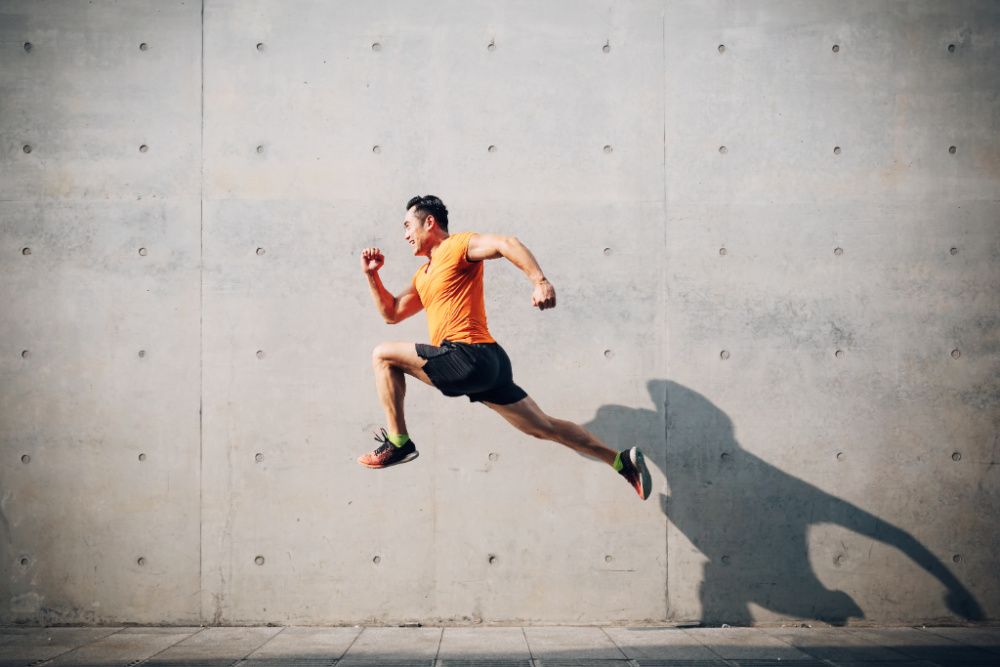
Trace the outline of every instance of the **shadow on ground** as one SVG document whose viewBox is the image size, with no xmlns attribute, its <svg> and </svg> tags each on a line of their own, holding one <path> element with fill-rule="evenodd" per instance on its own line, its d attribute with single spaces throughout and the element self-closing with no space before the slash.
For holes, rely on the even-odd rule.
<svg viewBox="0 0 1000 667">
<path fill-rule="evenodd" d="M 700 589 L 703 623 L 751 624 L 750 602 L 780 614 L 841 625 L 851 618 L 864 618 L 864 611 L 844 592 L 827 589 L 812 570 L 807 549 L 807 530 L 811 524 L 835 524 L 897 548 L 944 585 L 949 610 L 966 620 L 982 620 L 983 612 L 972 594 L 954 577 L 945 565 L 909 533 L 854 505 L 790 475 L 741 448 L 726 414 L 701 394 L 668 380 L 653 380 L 646 384 L 657 411 L 613 405 L 600 407 L 594 420 L 582 425 L 606 442 L 663 443 L 666 432 L 666 456 L 661 446 L 643 447 L 648 462 L 660 469 L 667 479 L 670 495 L 661 494 L 658 500 L 665 515 L 707 557 Z"/>
</svg>

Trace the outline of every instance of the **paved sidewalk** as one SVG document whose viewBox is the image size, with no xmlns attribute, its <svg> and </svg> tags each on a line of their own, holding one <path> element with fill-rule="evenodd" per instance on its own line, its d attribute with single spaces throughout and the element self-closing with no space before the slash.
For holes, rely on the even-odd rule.
<svg viewBox="0 0 1000 667">
<path fill-rule="evenodd" d="M 381 665 L 385 667 L 671 667 L 1000 667 L 1000 627 L 900 627 L 892 628 L 770 627 L 765 628 L 581 627 L 268 627 L 128 627 L 61 627 L 39 628 L 0 627 L 0 667 L 82 666 L 119 667 L 341 667 Z"/>
</svg>

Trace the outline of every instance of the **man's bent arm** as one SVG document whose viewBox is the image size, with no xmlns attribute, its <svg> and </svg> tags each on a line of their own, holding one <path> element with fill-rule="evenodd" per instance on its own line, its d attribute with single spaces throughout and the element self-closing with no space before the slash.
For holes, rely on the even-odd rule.
<svg viewBox="0 0 1000 667">
<path fill-rule="evenodd" d="M 370 287 L 376 306 L 386 323 L 395 324 L 407 318 L 420 311 L 422 307 L 419 297 L 411 285 L 397 296 L 393 296 L 385 287 L 381 280 L 377 271 L 367 274 Z"/>
<path fill-rule="evenodd" d="M 554 289 L 545 277 L 536 259 L 529 249 L 515 237 L 500 236 L 489 234 L 474 234 L 470 238 L 466 256 L 468 260 L 473 261 L 503 257 L 507 259 L 525 273 L 536 286 L 532 298 L 532 305 L 543 309 L 555 306 L 555 294 Z"/>
</svg>

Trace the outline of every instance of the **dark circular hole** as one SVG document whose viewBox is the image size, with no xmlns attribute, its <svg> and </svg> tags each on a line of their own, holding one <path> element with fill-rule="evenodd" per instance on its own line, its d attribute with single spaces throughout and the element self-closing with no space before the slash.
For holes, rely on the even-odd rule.
<svg viewBox="0 0 1000 667">
<path fill-rule="evenodd" d="M 147 51 L 148 49 L 149 48 L 147 43 L 141 43 L 139 46 L 140 50 L 143 51 Z"/>
<path fill-rule="evenodd" d="M 953 349 L 951 353 L 952 358 L 956 359 L 960 358 L 961 354 L 960 350 L 956 349 Z"/>
<path fill-rule="evenodd" d="M 730 358 L 730 354 L 728 350 L 722 350 L 720 353 L 720 358 L 724 360 L 726 360 Z"/>
<path fill-rule="evenodd" d="M 832 50 L 834 53 L 838 53 L 840 50 L 840 46 L 836 44 L 834 46 L 833 44 Z"/>
<path fill-rule="evenodd" d="M 719 249 L 719 254 L 720 256 L 724 256 L 727 255 L 728 250 L 724 247 L 723 247 Z"/>
<path fill-rule="evenodd" d="M 957 151 L 957 147 L 953 145 L 951 146 L 950 146 L 948 150 L 950 154 L 955 154 Z"/>
<path fill-rule="evenodd" d="M 837 256 L 841 256 L 843 253 L 843 249 L 839 247 L 837 247 L 836 249 L 835 247 L 834 254 Z"/>
<path fill-rule="evenodd" d="M 953 255 L 957 255 L 958 253 L 958 248 L 956 247 L 951 247 L 950 250 L 950 254 Z"/>
<path fill-rule="evenodd" d="M 30 42 L 25 42 L 23 45 L 24 50 L 27 52 L 31 52 L 33 48 L 33 44 Z"/>
<path fill-rule="evenodd" d="M 32 252 L 30 247 L 24 247 L 22 250 L 22 255 L 31 255 Z"/>
<path fill-rule="evenodd" d="M 951 457 L 953 461 L 957 461 L 956 462 L 961 460 L 962 456 L 960 452 L 954 452 Z"/>
<path fill-rule="evenodd" d="M 22 358 L 27 358 L 31 355 L 30 354 L 29 350 L 23 350 L 21 353 Z"/>
<path fill-rule="evenodd" d="M 493 153 L 494 153 L 497 151 L 497 147 L 494 145 L 490 145 L 488 148 L 488 152 Z"/>
<path fill-rule="evenodd" d="M 32 152 L 32 147 L 30 144 L 26 144 L 22 147 L 23 153 L 28 154 Z"/>
<path fill-rule="evenodd" d="M 144 144 L 140 145 L 139 150 L 142 154 L 148 152 L 148 146 Z"/>
<path fill-rule="evenodd" d="M 725 52 L 726 51 L 726 47 L 724 44 L 720 44 L 718 47 L 718 51 L 720 54 Z"/>
<path fill-rule="evenodd" d="M 835 146 L 833 150 L 834 154 L 838 155 L 841 154 L 841 149 L 839 146 Z"/>
<path fill-rule="evenodd" d="M 138 460 L 141 462 L 145 461 L 146 459 L 146 454 L 144 453 L 140 453 L 138 456 Z"/>
<path fill-rule="evenodd" d="M 259 566 L 263 565 L 265 562 L 264 556 L 259 555 L 255 557 L 255 561 L 254 562 Z"/>
<path fill-rule="evenodd" d="M 947 49 L 950 53 L 954 53 L 956 49 L 956 45 L 954 44 L 949 44 L 947 48 Z"/>
<path fill-rule="evenodd" d="M 382 46 L 379 42 L 373 42 L 371 46 L 372 51 L 376 51 L 377 52 L 381 50 Z"/>
<path fill-rule="evenodd" d="M 256 250 L 256 254 L 259 256 L 263 256 L 265 254 L 265 250 L 264 248 L 258 247 Z"/>
<path fill-rule="evenodd" d="M 602 51 L 605 53 L 609 53 L 611 49 L 611 48 L 609 43 L 605 43 L 602 47 Z"/>
<path fill-rule="evenodd" d="M 22 455 L 21 459 L 22 463 L 26 464 L 30 463 L 31 458 L 30 455 L 24 454 L 26 455 Z"/>
<path fill-rule="evenodd" d="M 256 44 L 256 48 L 259 52 L 263 52 L 265 49 L 265 44 L 262 42 Z"/>
</svg>

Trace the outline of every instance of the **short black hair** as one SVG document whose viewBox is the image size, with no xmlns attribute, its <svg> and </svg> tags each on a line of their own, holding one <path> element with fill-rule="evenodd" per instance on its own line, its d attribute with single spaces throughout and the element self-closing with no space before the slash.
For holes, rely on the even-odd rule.
<svg viewBox="0 0 1000 667">
<path fill-rule="evenodd" d="M 439 226 L 446 232 L 448 231 L 448 211 L 445 205 L 441 199 L 433 195 L 426 195 L 422 196 L 414 196 L 406 203 L 406 211 L 415 206 L 416 208 L 416 213 L 421 222 L 425 220 L 428 214 L 433 215 Z"/>
</svg>

